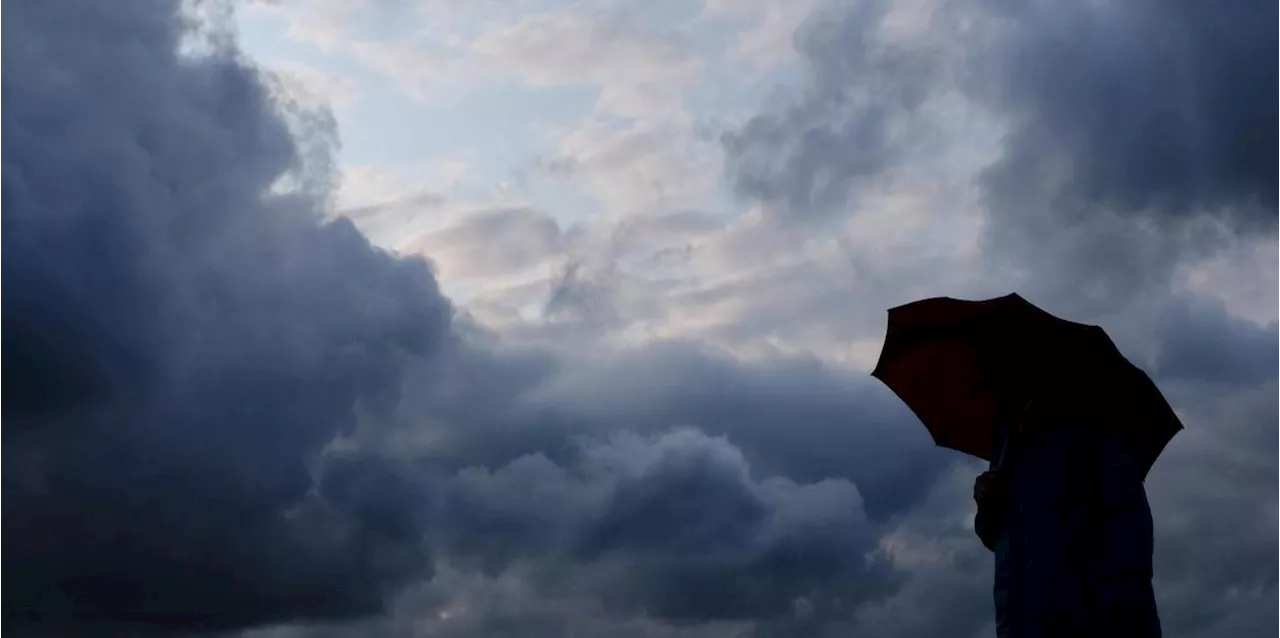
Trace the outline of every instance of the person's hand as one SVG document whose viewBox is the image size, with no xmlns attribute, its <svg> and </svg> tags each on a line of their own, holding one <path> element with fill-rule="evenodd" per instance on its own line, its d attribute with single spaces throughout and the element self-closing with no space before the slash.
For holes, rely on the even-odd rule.
<svg viewBox="0 0 1280 638">
<path fill-rule="evenodd" d="M 973 495 L 975 501 L 980 505 L 983 501 L 991 492 L 995 488 L 996 476 L 993 471 L 986 471 L 976 477 L 974 486 Z"/>
</svg>

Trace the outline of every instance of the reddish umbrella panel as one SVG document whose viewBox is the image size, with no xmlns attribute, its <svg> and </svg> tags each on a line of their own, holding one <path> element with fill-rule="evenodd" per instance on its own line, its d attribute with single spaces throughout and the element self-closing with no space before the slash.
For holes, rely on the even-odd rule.
<svg viewBox="0 0 1280 638">
<path fill-rule="evenodd" d="M 927 299 L 890 309 L 885 342 L 873 375 L 893 390 L 922 421 L 937 444 L 991 461 L 994 457 L 997 428 L 1017 418 L 1030 399 L 1052 398 L 1054 406 L 1071 406 L 1075 415 L 1086 415 L 1099 426 L 1114 428 L 1130 440 L 1134 453 L 1147 471 L 1182 424 L 1157 387 L 1147 375 L 1127 360 L 1102 328 L 1060 319 L 1015 294 L 979 301 L 940 298 Z"/>
</svg>

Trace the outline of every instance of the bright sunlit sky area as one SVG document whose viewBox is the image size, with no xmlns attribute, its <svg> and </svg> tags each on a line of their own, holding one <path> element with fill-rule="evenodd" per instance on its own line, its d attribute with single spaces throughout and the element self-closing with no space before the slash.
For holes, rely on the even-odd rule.
<svg viewBox="0 0 1280 638">
<path fill-rule="evenodd" d="M 867 213 L 817 238 L 781 237 L 760 203 L 736 196 L 726 170 L 724 137 L 767 108 L 785 108 L 811 79 L 792 42 L 795 31 L 818 8 L 816 2 L 592 2 L 357 3 L 336 1 L 250 3 L 237 14 L 242 46 L 254 59 L 280 77 L 290 95 L 304 104 L 330 106 L 341 138 L 341 179 L 334 208 L 351 215 L 374 241 L 397 252 L 420 252 L 432 260 L 448 293 L 484 324 L 514 333 L 547 332 L 547 319 L 558 313 L 592 313 L 613 340 L 695 336 L 739 351 L 817 351 L 870 368 L 878 334 L 832 344 L 832 327 L 791 320 L 745 338 L 741 321 L 761 300 L 746 291 L 760 279 L 809 280 L 791 291 L 799 304 L 818 304 L 863 279 L 870 283 L 887 275 L 871 253 L 890 249 L 919 251 L 933 273 L 939 259 L 961 269 L 973 261 L 978 224 L 968 181 L 993 151 L 994 123 L 960 104 L 937 121 L 975 139 L 931 156 L 862 194 Z M 932 8 L 928 2 L 896 3 L 881 29 L 885 38 L 910 38 L 925 30 Z M 951 283 L 919 271 L 916 288 L 890 290 L 890 303 Z M 592 285 L 611 289 L 607 307 L 584 308 L 572 291 Z M 818 272 L 846 279 L 817 283 Z"/>
</svg>

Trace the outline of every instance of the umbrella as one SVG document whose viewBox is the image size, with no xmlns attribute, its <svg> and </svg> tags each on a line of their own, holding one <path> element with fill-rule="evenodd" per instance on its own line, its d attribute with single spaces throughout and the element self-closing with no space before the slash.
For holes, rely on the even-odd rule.
<svg viewBox="0 0 1280 638">
<path fill-rule="evenodd" d="M 1116 429 L 1130 441 L 1134 455 L 1146 473 L 1172 437 L 1184 426 L 1148 375 L 1127 360 L 1102 328 L 1057 318 L 1014 293 L 1003 297 L 977 301 L 942 298 L 926 299 L 890 309 L 884 346 L 872 375 L 892 389 L 923 422 L 936 443 L 992 462 L 998 428 L 1017 416 L 1042 389 L 1052 387 L 1065 390 L 1098 424 Z"/>
</svg>

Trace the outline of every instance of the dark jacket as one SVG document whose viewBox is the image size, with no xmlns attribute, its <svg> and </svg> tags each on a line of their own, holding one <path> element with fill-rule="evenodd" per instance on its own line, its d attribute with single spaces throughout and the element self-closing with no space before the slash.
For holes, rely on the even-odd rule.
<svg viewBox="0 0 1280 638">
<path fill-rule="evenodd" d="M 1139 638 L 1158 638 L 1161 634 L 1152 588 L 1152 521 L 1141 474 L 1121 438 L 1074 421 L 1053 426 L 1033 428 L 1039 434 L 1012 449 L 997 472 L 997 487 L 980 505 L 974 527 L 983 543 L 996 554 L 995 600 L 999 638 L 1112 635 Z"/>
</svg>

